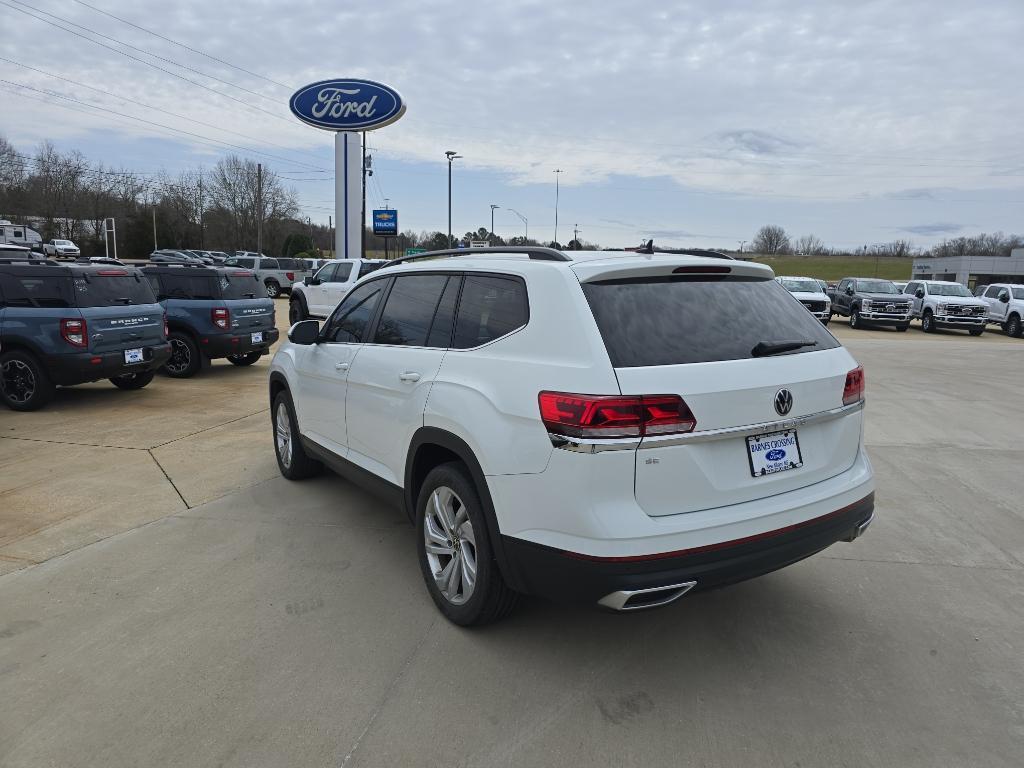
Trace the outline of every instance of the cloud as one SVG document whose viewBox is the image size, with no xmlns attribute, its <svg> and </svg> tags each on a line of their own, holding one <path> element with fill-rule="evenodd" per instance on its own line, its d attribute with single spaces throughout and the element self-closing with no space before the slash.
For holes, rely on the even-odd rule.
<svg viewBox="0 0 1024 768">
<path fill-rule="evenodd" d="M 913 225 L 894 228 L 901 231 L 924 236 L 934 236 L 954 234 L 961 231 L 965 228 L 963 225 L 948 223 L 936 223 L 934 224 Z"/>
<path fill-rule="evenodd" d="M 737 151 L 743 153 L 758 155 L 775 155 L 801 148 L 804 144 L 762 130 L 750 129 L 719 132 L 710 136 L 710 140 L 719 144 L 726 152 Z"/>
</svg>

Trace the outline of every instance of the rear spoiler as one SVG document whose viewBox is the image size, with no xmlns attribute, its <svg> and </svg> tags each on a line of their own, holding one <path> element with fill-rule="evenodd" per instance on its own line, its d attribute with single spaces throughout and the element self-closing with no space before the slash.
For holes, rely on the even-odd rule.
<svg viewBox="0 0 1024 768">
<path fill-rule="evenodd" d="M 717 278 L 740 278 L 764 280 L 773 279 L 774 274 L 770 267 L 758 263 L 733 260 L 724 263 L 719 259 L 662 253 L 656 253 L 636 259 L 619 257 L 574 263 L 572 267 L 581 283 L 611 280 L 681 276 Z"/>
</svg>

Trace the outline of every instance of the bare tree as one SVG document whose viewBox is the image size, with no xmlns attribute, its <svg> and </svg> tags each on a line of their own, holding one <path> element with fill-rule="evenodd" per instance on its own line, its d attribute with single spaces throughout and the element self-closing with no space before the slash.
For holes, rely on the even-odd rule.
<svg viewBox="0 0 1024 768">
<path fill-rule="evenodd" d="M 229 230 L 211 232 L 211 239 L 234 248 L 254 248 L 256 244 L 257 221 L 263 217 L 265 250 L 272 253 L 279 248 L 284 235 L 283 220 L 296 217 L 298 208 L 293 191 L 285 188 L 279 177 L 271 170 L 263 168 L 261 194 L 257 194 L 258 182 L 257 163 L 234 156 L 230 156 L 218 162 L 213 170 L 210 188 L 211 214 L 211 229 L 223 227 L 226 222 Z M 260 201 L 263 210 L 256 210 Z"/>
<path fill-rule="evenodd" d="M 793 246 L 797 253 L 807 255 L 817 255 L 825 252 L 825 246 L 823 240 L 812 234 L 800 236 L 794 241 Z"/>
<path fill-rule="evenodd" d="M 790 242 L 788 234 L 780 225 L 765 225 L 758 230 L 752 242 L 752 248 L 754 252 L 769 255 L 778 255 L 788 253 L 790 249 Z"/>
<path fill-rule="evenodd" d="M 907 258 L 913 255 L 914 249 L 912 242 L 902 239 L 898 239 L 882 246 L 881 251 L 885 256 L 894 257 Z"/>
</svg>

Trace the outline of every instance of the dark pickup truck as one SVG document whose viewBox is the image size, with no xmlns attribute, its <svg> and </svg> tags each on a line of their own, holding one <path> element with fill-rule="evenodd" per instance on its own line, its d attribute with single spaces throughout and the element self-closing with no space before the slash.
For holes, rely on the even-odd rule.
<svg viewBox="0 0 1024 768">
<path fill-rule="evenodd" d="M 200 267 L 184 265 L 153 265 L 142 269 L 166 313 L 172 352 L 163 369 L 171 377 L 188 378 L 199 372 L 206 361 L 223 357 L 236 366 L 249 366 L 267 353 L 280 334 L 276 328 L 274 302 L 266 297 L 263 287 L 253 272 L 230 267 Z"/>
<path fill-rule="evenodd" d="M 902 294 L 892 282 L 884 279 L 847 277 L 840 280 L 832 296 L 832 312 L 849 318 L 850 328 L 859 328 L 869 325 L 892 325 L 899 331 L 906 331 L 910 324 L 912 314 L 911 309 L 912 301 L 910 296 Z"/>
<path fill-rule="evenodd" d="M 54 397 L 56 385 L 71 385 L 107 379 L 120 389 L 140 389 L 151 382 L 155 372 L 170 356 L 164 313 L 144 275 L 137 268 L 82 264 L 64 265 L 49 261 L 0 261 L 0 399 L 11 409 L 25 411 L 40 409 Z"/>
</svg>

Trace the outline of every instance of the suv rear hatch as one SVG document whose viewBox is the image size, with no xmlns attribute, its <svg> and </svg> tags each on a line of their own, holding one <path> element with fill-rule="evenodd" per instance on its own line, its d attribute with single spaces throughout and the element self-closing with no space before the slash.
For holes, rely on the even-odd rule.
<svg viewBox="0 0 1024 768">
<path fill-rule="evenodd" d="M 254 272 L 234 269 L 220 271 L 220 281 L 223 299 L 230 312 L 232 330 L 242 333 L 248 333 L 268 330 L 275 327 L 275 305 L 272 299 L 267 298 Z"/>
<path fill-rule="evenodd" d="M 738 504 L 798 489 L 840 474 L 854 465 L 861 441 L 860 405 L 844 408 L 844 389 L 855 362 L 819 322 L 758 264 L 710 265 L 654 262 L 649 265 L 612 267 L 581 263 L 576 269 L 610 357 L 623 395 L 679 395 L 697 422 L 690 433 L 645 436 L 636 452 L 635 491 L 638 504 L 653 517 Z"/>
<path fill-rule="evenodd" d="M 158 303 L 146 278 L 139 273 L 118 268 L 82 271 L 72 276 L 77 305 L 86 323 L 89 351 L 95 353 L 144 348 L 164 344 L 164 310 Z"/>
</svg>

